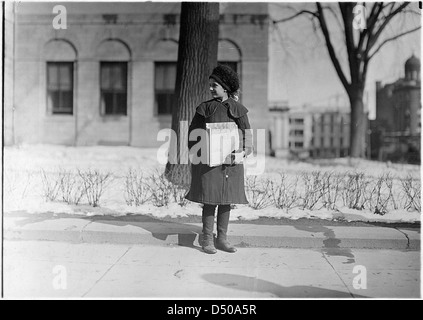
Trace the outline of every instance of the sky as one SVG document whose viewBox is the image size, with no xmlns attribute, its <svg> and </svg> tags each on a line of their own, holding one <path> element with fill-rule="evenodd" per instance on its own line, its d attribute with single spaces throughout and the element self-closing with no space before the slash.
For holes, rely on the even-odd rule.
<svg viewBox="0 0 423 320">
<path fill-rule="evenodd" d="M 320 30 L 313 31 L 313 26 L 309 19 L 304 16 L 279 25 L 279 31 L 271 27 L 269 54 L 270 65 L 269 70 L 269 100 L 284 100 L 292 107 L 298 107 L 307 104 L 322 106 L 328 105 L 333 106 L 339 104 L 348 106 L 346 93 L 329 58 L 325 42 Z M 375 82 L 380 80 L 383 84 L 391 83 L 404 76 L 404 65 L 407 59 L 414 54 L 420 58 L 421 50 L 421 32 L 418 31 L 387 44 L 372 60 L 369 66 L 366 90 L 370 118 L 375 118 Z M 285 17 L 291 16 L 293 12 L 306 6 L 313 8 L 314 4 L 276 2 L 270 4 L 270 17 L 275 20 Z M 398 30 L 407 30 L 421 23 L 418 15 L 412 15 L 403 20 L 403 18 L 394 20 L 387 30 L 386 36 L 391 35 Z M 332 34 L 337 52 L 340 56 L 344 53 L 341 46 L 343 39 L 340 35 Z M 336 25 L 332 24 L 332 28 L 338 29 Z"/>
</svg>

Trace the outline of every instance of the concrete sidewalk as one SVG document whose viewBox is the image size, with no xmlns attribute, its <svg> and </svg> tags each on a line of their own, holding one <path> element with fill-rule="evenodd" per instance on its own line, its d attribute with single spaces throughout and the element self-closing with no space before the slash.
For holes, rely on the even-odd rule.
<svg viewBox="0 0 423 320">
<path fill-rule="evenodd" d="M 232 300 L 236 299 L 325 298 L 420 298 L 420 255 L 419 251 L 401 250 L 342 249 L 242 248 L 235 254 L 220 252 L 214 255 L 205 255 L 199 247 L 143 245 L 126 245 L 58 242 L 52 241 L 4 241 L 4 297 L 10 298 L 135 298 L 200 299 L 204 298 L 216 300 L 227 299 Z M 221 304 L 232 304 L 222 300 Z"/>
<path fill-rule="evenodd" d="M 48 213 L 44 214 L 5 214 L 4 219 L 4 239 L 9 240 L 39 240 L 78 243 L 94 243 L 167 245 L 197 246 L 201 232 L 201 224 L 170 222 L 160 220 L 152 217 L 139 215 L 117 217 L 107 216 L 96 216 L 88 217 L 82 216 L 60 215 Z M 369 225 L 368 227 L 348 226 L 337 226 L 316 224 L 311 219 L 307 224 L 281 225 L 244 224 L 230 223 L 228 238 L 237 247 L 297 248 L 332 248 L 373 249 L 420 250 L 420 228 L 390 227 Z"/>
</svg>

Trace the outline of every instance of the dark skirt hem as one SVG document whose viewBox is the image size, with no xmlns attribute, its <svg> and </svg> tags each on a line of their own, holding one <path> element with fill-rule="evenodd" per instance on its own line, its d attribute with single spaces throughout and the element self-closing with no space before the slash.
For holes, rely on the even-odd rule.
<svg viewBox="0 0 423 320">
<path fill-rule="evenodd" d="M 205 201 L 190 199 L 186 197 L 184 198 L 188 200 L 190 200 L 189 201 L 202 204 L 215 205 L 227 205 L 238 204 L 247 205 L 249 204 L 248 200 L 247 202 L 215 202 Z"/>
</svg>

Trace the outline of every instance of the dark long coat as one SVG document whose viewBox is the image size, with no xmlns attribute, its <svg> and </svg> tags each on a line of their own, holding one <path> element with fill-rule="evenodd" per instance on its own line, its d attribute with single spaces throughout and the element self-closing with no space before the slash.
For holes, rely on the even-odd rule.
<svg viewBox="0 0 423 320">
<path fill-rule="evenodd" d="M 209 167 L 207 164 L 201 163 L 199 164 L 192 164 L 192 178 L 190 190 L 186 196 L 188 200 L 199 203 L 216 205 L 225 204 L 247 204 L 248 202 L 245 194 L 244 183 L 244 168 L 243 164 L 222 165 L 215 167 Z M 240 138 L 241 149 L 245 151 L 248 156 L 252 151 L 252 142 L 249 136 L 250 132 L 245 130 L 250 128 L 250 126 L 247 114 L 248 110 L 241 104 L 230 98 L 222 102 L 219 100 L 215 99 L 204 102 L 197 107 L 196 112 L 189 128 L 189 133 L 195 129 L 206 129 L 206 123 L 235 122 L 243 135 Z M 199 140 L 188 142 L 190 150 Z"/>
</svg>

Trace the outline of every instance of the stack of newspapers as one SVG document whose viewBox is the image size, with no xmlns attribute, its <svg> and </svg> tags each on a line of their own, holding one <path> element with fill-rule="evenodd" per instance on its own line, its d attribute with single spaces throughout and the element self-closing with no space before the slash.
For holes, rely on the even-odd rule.
<svg viewBox="0 0 423 320">
<path fill-rule="evenodd" d="M 231 156 L 232 154 L 239 149 L 240 143 L 240 139 L 238 127 L 235 122 L 222 122 L 220 123 L 207 123 L 206 126 L 208 141 L 207 149 L 208 163 L 210 167 L 218 166 L 224 164 L 232 165 Z"/>
</svg>

